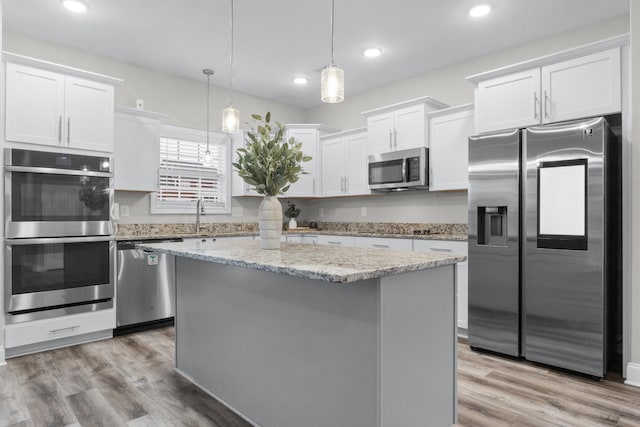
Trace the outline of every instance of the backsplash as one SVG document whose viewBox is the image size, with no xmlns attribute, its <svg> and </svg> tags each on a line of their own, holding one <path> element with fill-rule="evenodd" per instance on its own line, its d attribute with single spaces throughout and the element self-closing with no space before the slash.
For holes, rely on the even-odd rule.
<svg viewBox="0 0 640 427">
<path fill-rule="evenodd" d="M 423 235 L 444 234 L 467 235 L 467 224 L 456 223 L 452 224 L 434 223 L 371 223 L 358 222 L 354 223 L 346 222 L 318 222 L 318 229 L 327 232 L 391 234 Z M 118 224 L 117 236 L 170 236 L 194 233 L 194 223 L 172 223 L 168 224 Z M 254 233 L 259 232 L 258 223 L 252 222 L 240 223 L 203 223 L 198 234 L 208 234 L 212 235 L 219 234 Z M 307 222 L 299 222 L 300 227 L 309 227 Z"/>
</svg>

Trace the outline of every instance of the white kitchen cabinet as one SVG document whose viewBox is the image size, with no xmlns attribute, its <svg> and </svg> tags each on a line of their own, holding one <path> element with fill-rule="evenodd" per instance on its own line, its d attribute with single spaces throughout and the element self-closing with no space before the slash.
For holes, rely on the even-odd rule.
<svg viewBox="0 0 640 427">
<path fill-rule="evenodd" d="M 29 143 L 78 149 L 113 152 L 114 122 L 114 85 L 121 80 L 17 55 L 5 53 L 6 69 L 6 88 L 5 137 L 8 142 Z"/>
<path fill-rule="evenodd" d="M 145 191 L 149 192 L 158 191 L 158 170 L 160 162 L 160 124 L 165 115 L 151 112 L 124 107 L 117 107 L 115 114 L 114 139 L 114 190 L 139 191 Z"/>
<path fill-rule="evenodd" d="M 456 263 L 457 308 L 457 324 L 458 328 L 468 330 L 468 262 Z M 467 256 L 468 252 L 468 247 L 467 242 L 459 241 L 427 240 L 423 239 L 413 239 L 413 251 L 449 254 L 459 254 Z"/>
<path fill-rule="evenodd" d="M 322 138 L 322 171 L 321 175 L 322 187 L 322 195 L 328 197 L 336 196 L 359 195 L 372 194 L 367 188 L 367 133 L 366 128 L 362 128 L 329 135 Z"/>
<path fill-rule="evenodd" d="M 417 99 L 361 113 L 367 117 L 368 144 L 367 149 L 368 154 L 373 154 L 428 146 L 427 131 L 427 112 L 444 108 L 448 106 L 427 96 Z"/>
<path fill-rule="evenodd" d="M 297 141 L 302 142 L 302 150 L 304 155 L 311 156 L 311 160 L 302 164 L 303 170 L 308 173 L 300 175 L 297 182 L 291 185 L 291 186 L 284 196 L 289 197 L 315 197 L 321 195 L 321 179 L 320 174 L 322 165 L 320 155 L 321 151 L 320 142 L 320 137 L 337 130 L 326 126 L 314 124 L 287 124 L 287 129 L 286 136 L 287 140 L 292 137 Z"/>
<path fill-rule="evenodd" d="M 399 250 L 412 251 L 413 249 L 412 239 L 394 238 L 370 237 L 365 237 L 355 236 L 355 247 L 367 248 L 386 249 Z"/>
<path fill-rule="evenodd" d="M 42 348 L 46 347 L 46 342 L 52 340 L 77 338 L 77 342 L 82 342 L 82 335 L 89 334 L 105 330 L 107 334 L 111 334 L 116 325 L 114 308 L 87 313 L 74 314 L 55 318 L 38 320 L 5 325 L 5 348 L 12 349 L 28 345 L 42 343 Z M 96 338 L 88 338 L 89 341 Z M 25 352 L 17 352 L 22 355 Z"/>
<path fill-rule="evenodd" d="M 231 166 L 232 171 L 231 175 L 232 193 L 232 197 L 243 196 L 263 196 L 256 192 L 254 188 L 245 182 L 238 174 L 237 170 Z M 245 146 L 245 135 L 244 130 L 231 135 L 232 147 L 232 161 L 236 162 L 238 157 L 237 154 L 237 149 Z"/>
<path fill-rule="evenodd" d="M 429 122 L 429 187 L 430 191 L 449 190 L 463 190 L 468 188 L 468 137 L 474 134 L 474 114 L 473 103 L 460 106 L 453 107 L 432 112 L 428 114 Z"/>
<path fill-rule="evenodd" d="M 327 235 L 318 235 L 317 239 L 317 243 L 321 245 L 343 246 L 346 247 L 355 247 L 355 236 Z"/>
<path fill-rule="evenodd" d="M 532 68 L 522 69 L 523 64 L 516 64 L 514 71 L 509 67 L 469 77 L 470 81 L 477 84 L 475 91 L 476 121 L 476 132 L 480 133 L 581 118 L 590 116 L 614 113 L 621 111 L 621 67 L 620 46 L 581 55 L 571 51 L 526 62 Z M 572 59 L 560 60 L 568 56 Z"/>
</svg>

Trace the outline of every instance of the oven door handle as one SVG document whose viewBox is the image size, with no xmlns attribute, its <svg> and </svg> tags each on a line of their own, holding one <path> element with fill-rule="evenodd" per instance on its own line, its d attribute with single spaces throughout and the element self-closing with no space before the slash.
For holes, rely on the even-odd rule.
<svg viewBox="0 0 640 427">
<path fill-rule="evenodd" d="M 40 238 L 18 239 L 5 239 L 5 245 L 10 246 L 41 244 L 75 243 L 93 242 L 112 241 L 116 239 L 112 236 L 90 236 L 86 237 L 81 237 Z"/>
<path fill-rule="evenodd" d="M 46 174 L 71 175 L 80 176 L 103 177 L 112 178 L 114 173 L 110 172 L 85 171 L 77 170 L 72 170 L 53 168 L 34 167 L 6 165 L 5 168 L 6 171 L 15 172 L 39 173 Z"/>
</svg>

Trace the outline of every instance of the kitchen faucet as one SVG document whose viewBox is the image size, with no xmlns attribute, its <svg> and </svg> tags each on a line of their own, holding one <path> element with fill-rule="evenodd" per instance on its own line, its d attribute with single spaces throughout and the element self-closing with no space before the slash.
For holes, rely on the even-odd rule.
<svg viewBox="0 0 640 427">
<path fill-rule="evenodd" d="M 201 215 L 205 215 L 207 213 L 205 212 L 204 199 L 200 197 L 197 201 L 196 206 L 196 218 L 195 229 L 195 233 L 199 233 L 201 228 L 200 219 Z"/>
</svg>

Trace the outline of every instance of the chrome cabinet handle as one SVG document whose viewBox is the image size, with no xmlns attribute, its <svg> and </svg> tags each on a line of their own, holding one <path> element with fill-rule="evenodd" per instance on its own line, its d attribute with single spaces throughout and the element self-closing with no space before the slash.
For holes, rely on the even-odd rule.
<svg viewBox="0 0 640 427">
<path fill-rule="evenodd" d="M 313 182 L 313 193 L 315 196 L 316 190 L 316 180 L 314 177 Z"/>
<path fill-rule="evenodd" d="M 71 131 L 70 122 L 71 120 L 69 116 L 68 120 L 67 129 L 67 143 L 69 146 L 70 142 L 70 137 Z"/>
<path fill-rule="evenodd" d="M 61 144 L 62 142 L 62 116 L 59 116 L 59 120 L 58 137 L 58 143 Z"/>
<path fill-rule="evenodd" d="M 538 101 L 537 94 L 538 93 L 534 92 L 534 119 L 538 119 Z"/>
<path fill-rule="evenodd" d="M 345 175 L 344 179 L 345 185 L 345 190 L 343 191 L 347 192 L 348 190 L 348 179 Z"/>
<path fill-rule="evenodd" d="M 546 90 L 544 92 L 544 114 L 546 118 L 550 118 L 551 112 L 551 110 L 550 99 Z M 549 107 L 547 110 L 547 104 L 549 101 Z"/>
<path fill-rule="evenodd" d="M 373 247 L 378 248 L 387 248 L 388 250 L 389 246 L 385 244 L 372 244 Z"/>
<path fill-rule="evenodd" d="M 389 142 L 390 150 L 394 149 L 393 148 L 392 135 L 392 131 L 390 128 L 389 133 Z"/>
<path fill-rule="evenodd" d="M 394 129 L 394 147 L 397 149 L 398 144 L 397 131 L 398 130 Z"/>
<path fill-rule="evenodd" d="M 66 332 L 72 332 L 80 328 L 80 327 L 81 326 L 77 325 L 75 326 L 74 326 L 63 328 L 56 329 L 50 330 L 49 331 L 50 334 L 54 334 Z"/>
<path fill-rule="evenodd" d="M 437 252 L 445 252 L 449 253 L 453 252 L 453 250 L 445 248 L 428 248 L 431 250 Z"/>
<path fill-rule="evenodd" d="M 342 242 L 336 241 L 327 241 L 328 244 L 335 245 L 342 245 Z"/>
<path fill-rule="evenodd" d="M 346 191 L 344 189 L 344 178 L 345 177 L 341 176 L 341 192 L 342 192 Z"/>
</svg>

